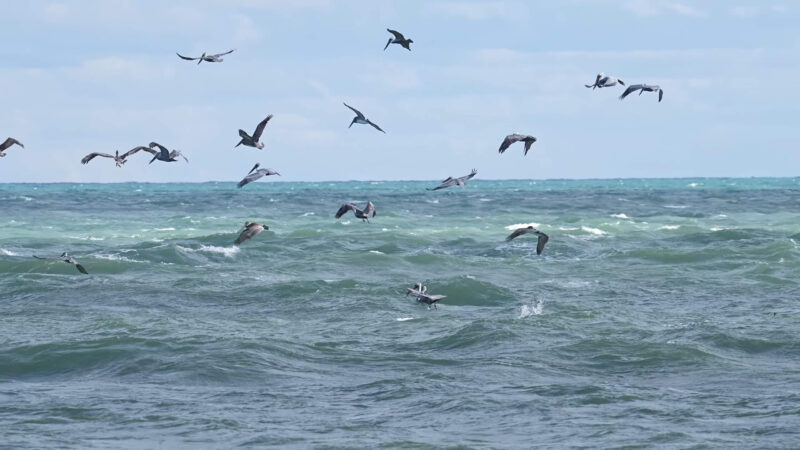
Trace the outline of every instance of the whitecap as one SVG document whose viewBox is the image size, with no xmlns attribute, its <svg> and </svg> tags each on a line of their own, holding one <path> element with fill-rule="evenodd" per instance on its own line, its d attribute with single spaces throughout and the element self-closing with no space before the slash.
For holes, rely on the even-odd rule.
<svg viewBox="0 0 800 450">
<path fill-rule="evenodd" d="M 438 199 L 434 199 L 432 200 L 424 200 L 428 203 L 437 204 L 439 203 L 439 200 Z"/>
<path fill-rule="evenodd" d="M 166 228 L 156 228 L 153 230 L 158 231 L 175 231 L 175 228 L 173 227 L 168 227 Z"/>
<path fill-rule="evenodd" d="M 660 230 L 672 230 L 679 229 L 680 227 L 680 225 L 665 225 L 658 228 Z"/>
<path fill-rule="evenodd" d="M 400 317 L 402 318 L 397 318 L 396 320 L 401 322 L 405 321 L 409 321 L 415 319 L 412 317 Z"/>
<path fill-rule="evenodd" d="M 685 205 L 684 205 L 663 205 L 664 208 L 677 209 L 684 209 L 689 207 Z"/>
<path fill-rule="evenodd" d="M 612 214 L 611 217 L 613 217 L 623 219 L 629 219 L 631 218 L 624 213 L 620 213 L 618 214 Z"/>
<path fill-rule="evenodd" d="M 559 230 L 566 231 L 574 231 L 579 229 L 575 227 L 574 227 L 559 227 Z"/>
<path fill-rule="evenodd" d="M 225 247 L 201 245 L 198 249 L 194 249 L 180 246 L 176 244 L 176 247 L 183 251 L 192 252 L 201 252 L 222 254 L 226 257 L 232 257 L 241 250 L 238 246 Z"/>
<path fill-rule="evenodd" d="M 100 259 L 114 261 L 134 262 L 137 263 L 145 263 L 146 261 L 137 260 L 125 257 L 125 256 L 110 254 L 96 254 L 98 255 L 93 255 L 95 258 Z"/>
<path fill-rule="evenodd" d="M 313 212 L 307 212 L 301 215 L 304 217 L 311 216 L 315 215 L 315 213 Z"/>
<path fill-rule="evenodd" d="M 543 300 L 537 300 L 536 304 L 526 305 L 528 304 L 523 304 L 520 308 L 519 318 L 521 319 L 526 318 L 532 315 L 541 315 L 543 312 Z"/>
<path fill-rule="evenodd" d="M 387 228 L 382 228 L 381 231 L 385 231 L 383 232 L 388 231 L 390 230 Z"/>
<path fill-rule="evenodd" d="M 689 183 L 688 186 L 693 188 L 699 186 L 697 185 L 701 185 L 701 183 L 697 183 L 693 182 L 694 183 Z"/>
<path fill-rule="evenodd" d="M 18 256 L 20 255 L 16 253 L 5 249 L 4 248 L 0 248 L 0 254 L 2 254 L 8 256 Z"/>
<path fill-rule="evenodd" d="M 103 238 L 91 237 L 91 235 L 88 239 L 92 241 L 101 241 L 106 240 Z"/>
<path fill-rule="evenodd" d="M 724 227 L 711 227 L 710 230 L 715 232 L 717 231 L 721 231 L 727 229 Z"/>
<path fill-rule="evenodd" d="M 597 235 L 603 235 L 607 234 L 606 232 L 597 228 L 593 228 L 585 226 L 582 226 L 581 229 L 586 232 Z"/>
<path fill-rule="evenodd" d="M 529 226 L 534 226 L 532 227 L 537 228 L 541 225 L 538 223 L 517 223 L 519 224 L 515 224 L 504 227 L 508 230 L 515 230 L 521 228 L 526 228 Z"/>
<path fill-rule="evenodd" d="M 494 199 L 486 198 L 480 198 L 479 201 L 485 202 L 489 202 L 494 201 Z"/>
<path fill-rule="evenodd" d="M 377 250 L 370 250 L 369 253 L 384 255 L 385 255 L 385 253 Z"/>
</svg>

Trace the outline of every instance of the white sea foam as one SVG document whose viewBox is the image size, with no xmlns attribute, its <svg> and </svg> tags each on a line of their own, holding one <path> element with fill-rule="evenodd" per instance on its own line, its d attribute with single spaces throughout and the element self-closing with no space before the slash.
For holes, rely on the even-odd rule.
<svg viewBox="0 0 800 450">
<path fill-rule="evenodd" d="M 631 218 L 624 213 L 620 213 L 618 214 L 612 214 L 611 217 L 613 217 L 623 219 L 629 219 Z"/>
<path fill-rule="evenodd" d="M 515 230 L 521 228 L 526 228 L 529 226 L 534 226 L 532 227 L 537 228 L 541 225 L 538 223 L 517 223 L 519 224 L 515 224 L 504 227 L 508 230 Z"/>
<path fill-rule="evenodd" d="M 712 227 L 711 226 L 710 231 L 721 231 L 727 229 L 724 227 Z"/>
<path fill-rule="evenodd" d="M 692 182 L 694 183 L 689 183 L 688 185 L 689 187 L 693 187 L 693 188 L 698 186 L 702 184 L 703 183 L 698 183 Z"/>
<path fill-rule="evenodd" d="M 524 303 L 520 308 L 519 318 L 521 319 L 526 318 L 532 315 L 542 315 L 543 311 L 544 302 L 541 300 L 537 300 L 535 304 L 528 305 Z"/>
<path fill-rule="evenodd" d="M 222 254 L 223 256 L 231 258 L 240 251 L 238 246 L 225 247 L 201 245 L 199 248 L 195 249 L 184 247 L 177 245 L 176 247 L 183 251 L 190 252 L 198 252 L 213 253 Z"/>
<path fill-rule="evenodd" d="M 369 253 L 384 255 L 385 255 L 385 253 L 377 250 L 370 250 Z"/>
<path fill-rule="evenodd" d="M 574 231 L 579 229 L 576 227 L 559 227 L 559 230 L 564 231 Z"/>
<path fill-rule="evenodd" d="M 415 319 L 412 317 L 400 317 L 402 318 L 397 318 L 396 320 L 401 322 L 405 321 L 409 321 Z"/>
<path fill-rule="evenodd" d="M 175 228 L 173 227 L 168 227 L 166 228 L 156 228 L 153 230 L 158 231 L 175 231 Z"/>
<path fill-rule="evenodd" d="M 18 256 L 20 255 L 16 253 L 5 249 L 4 248 L 0 248 L 0 254 L 2 254 L 8 256 Z"/>
<path fill-rule="evenodd" d="M 431 200 L 424 200 L 428 203 L 434 204 L 438 204 L 439 202 L 439 200 L 438 199 L 435 199 Z"/>
<path fill-rule="evenodd" d="M 301 215 L 304 217 L 311 216 L 315 215 L 315 213 L 313 212 L 307 212 Z"/>
<path fill-rule="evenodd" d="M 134 262 L 139 263 L 145 263 L 145 261 L 137 260 L 125 257 L 125 256 L 110 254 L 96 254 L 98 255 L 93 255 L 95 258 L 100 259 L 114 261 Z"/>
<path fill-rule="evenodd" d="M 597 228 L 593 228 L 585 226 L 582 226 L 581 229 L 586 232 L 597 235 L 603 235 L 607 234 L 606 232 Z"/>
<path fill-rule="evenodd" d="M 685 205 L 684 205 L 663 205 L 664 208 L 677 209 L 684 209 L 689 207 Z"/>
<path fill-rule="evenodd" d="M 101 241 L 105 240 L 104 238 L 92 237 L 90 236 L 88 239 L 92 241 Z"/>
<path fill-rule="evenodd" d="M 659 230 L 672 230 L 679 229 L 680 227 L 680 225 L 665 225 L 660 227 L 659 226 Z"/>
</svg>

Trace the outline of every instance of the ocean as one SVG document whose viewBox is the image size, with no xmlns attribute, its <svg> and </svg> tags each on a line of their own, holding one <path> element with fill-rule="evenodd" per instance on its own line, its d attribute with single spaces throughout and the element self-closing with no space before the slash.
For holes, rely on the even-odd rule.
<svg viewBox="0 0 800 450">
<path fill-rule="evenodd" d="M 238 190 L 233 182 L 185 184 L 0 184 L 0 447 L 7 448 L 443 448 L 779 448 L 800 446 L 800 285 L 800 178 L 672 179 L 470 181 L 466 187 L 427 192 L 437 182 L 256 182 Z M 342 202 L 375 203 L 378 215 L 367 224 L 349 214 L 337 221 L 332 217 Z M 433 311 L 403 293 L 417 281 L 428 285 L 429 293 L 447 295 Z M 537 256 L 535 235 L 504 242 L 515 226 L 533 225 L 551 237 L 541 256 Z M 237 247 L 232 244 L 245 220 L 267 224 L 270 229 Z M 31 255 L 55 256 L 66 250 L 88 270 L 89 276 L 58 260 L 36 260 Z"/>
</svg>

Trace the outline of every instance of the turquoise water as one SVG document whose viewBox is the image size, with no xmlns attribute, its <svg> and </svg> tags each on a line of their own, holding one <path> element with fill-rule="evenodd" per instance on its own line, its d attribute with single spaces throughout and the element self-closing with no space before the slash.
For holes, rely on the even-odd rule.
<svg viewBox="0 0 800 450">
<path fill-rule="evenodd" d="M 478 448 L 585 447 L 795 448 L 800 440 L 800 327 L 797 323 L 800 263 L 800 179 L 748 179 L 472 181 L 466 187 L 427 192 L 434 182 L 254 183 L 239 191 L 233 182 L 196 184 L 0 184 L 0 442 L 11 448 L 76 448 L 385 447 L 427 448 L 455 445 Z M 367 203 L 374 202 L 378 214 L 369 225 L 349 215 L 337 222 L 332 216 L 343 202 Z M 448 296 L 432 311 L 403 295 L 405 287 L 424 280 L 432 293 Z M 532 224 L 551 236 L 541 257 L 531 236 L 504 243 L 513 225 Z M 245 219 L 264 223 L 271 228 L 237 248 L 232 244 Z M 31 258 L 69 251 L 91 274 L 82 276 L 71 264 Z"/>
</svg>

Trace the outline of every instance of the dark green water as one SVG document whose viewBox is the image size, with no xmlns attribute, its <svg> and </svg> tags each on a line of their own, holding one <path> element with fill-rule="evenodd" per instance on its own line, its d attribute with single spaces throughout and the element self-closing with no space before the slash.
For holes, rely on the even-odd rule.
<svg viewBox="0 0 800 450">
<path fill-rule="evenodd" d="M 0 185 L 0 445 L 15 448 L 108 448 L 365 447 L 431 448 L 452 445 L 481 448 L 577 447 L 776 448 L 797 446 L 800 441 L 800 327 L 797 322 L 800 266 L 800 179 L 697 179 L 689 180 L 473 181 L 467 187 L 427 193 L 433 182 L 255 183 L 239 191 L 232 184 Z M 535 238 L 503 242 L 513 226 L 532 223 L 551 237 L 543 255 L 535 256 Z M 337 222 L 332 216 L 342 202 L 375 203 L 379 215 L 369 225 L 349 215 Z M 424 280 L 432 293 L 447 296 L 433 312 L 403 295 L 404 288 Z M 232 243 L 245 219 L 265 223 L 271 229 L 236 248 Z M 34 260 L 31 254 L 50 255 L 68 251 L 91 272 L 87 277 L 63 262 Z"/>
</svg>

